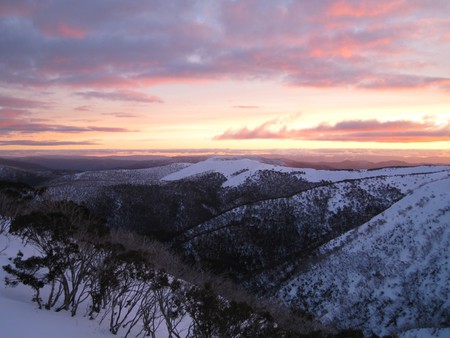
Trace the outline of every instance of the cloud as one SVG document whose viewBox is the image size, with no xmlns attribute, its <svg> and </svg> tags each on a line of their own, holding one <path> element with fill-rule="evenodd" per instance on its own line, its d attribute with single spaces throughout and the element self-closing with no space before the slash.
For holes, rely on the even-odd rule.
<svg viewBox="0 0 450 338">
<path fill-rule="evenodd" d="M 84 127 L 80 129 L 85 132 L 91 131 L 108 132 L 118 133 L 117 132 L 121 133 L 122 132 L 136 132 L 139 130 L 133 130 L 126 128 L 105 127 L 88 126 L 90 127 Z"/>
<path fill-rule="evenodd" d="M 448 16 L 450 1 L 434 1 L 432 7 L 425 1 L 382 0 L 375 1 L 333 0 L 315 1 L 305 0 L 291 1 L 253 0 L 231 1 L 139 1 L 127 2 L 100 0 L 94 2 L 48 1 L 21 1 L 3 0 L 0 6 L 0 44 L 3 50 L 0 65 L 0 78 L 2 83 L 34 87 L 64 86 L 77 89 L 111 90 L 117 88 L 140 88 L 155 84 L 192 81 L 207 79 L 284 79 L 289 85 L 318 87 L 329 86 L 362 87 L 373 90 L 401 87 L 406 88 L 434 87 L 448 89 L 448 47 L 443 41 L 448 41 Z M 110 91 L 102 92 L 81 92 L 85 97 L 142 102 L 158 102 L 162 99 Z M 419 62 L 435 71 L 416 73 L 414 68 L 404 65 Z M 433 74 L 444 74 L 438 80 Z M 261 18 L 271 17 L 262 24 Z"/>
<path fill-rule="evenodd" d="M 17 16 L 28 16 L 32 14 L 34 10 L 38 7 L 38 3 L 35 1 L 28 1 L 6 0 L 2 0 L 0 3 L 0 17 Z"/>
<path fill-rule="evenodd" d="M 268 121 L 255 128 L 251 129 L 245 127 L 237 130 L 227 130 L 222 134 L 214 137 L 214 140 L 228 140 L 265 139 L 286 139 L 303 140 L 326 141 L 338 141 L 398 143 L 450 141 L 450 120 L 445 124 L 436 124 L 432 120 L 427 119 L 421 122 L 404 120 L 390 121 L 380 121 L 373 119 L 371 120 L 351 120 L 338 122 L 335 125 L 324 123 L 312 128 L 296 129 L 290 129 L 284 126 L 275 130 L 272 127 L 277 124 L 277 120 Z"/>
<path fill-rule="evenodd" d="M 275 139 L 279 138 L 284 130 L 284 128 L 275 132 L 268 129 L 278 121 L 272 120 L 262 124 L 254 129 L 250 129 L 246 127 L 235 131 L 231 130 L 227 130 L 222 134 L 214 137 L 213 140 L 225 140 L 232 139 L 236 140 L 253 139 Z"/>
<path fill-rule="evenodd" d="M 43 23 L 40 28 L 43 34 L 48 37 L 55 37 L 66 38 L 81 39 L 85 37 L 87 33 L 87 31 L 81 28 L 73 26 L 65 22 L 56 21 L 51 21 Z"/>
<path fill-rule="evenodd" d="M 10 123 L 14 123 L 19 119 L 23 118 L 30 115 L 28 111 L 20 109 L 10 109 L 0 108 L 0 126 L 4 126 L 9 124 Z"/>
<path fill-rule="evenodd" d="M 25 99 L 12 96 L 10 96 L 0 95 L 0 107 L 7 108 L 23 109 L 42 108 L 48 106 L 48 103 L 36 100 Z"/>
<path fill-rule="evenodd" d="M 395 10 L 404 8 L 402 0 L 395 0 L 387 2 L 379 1 L 375 2 L 365 1 L 357 1 L 359 2 L 340 0 L 342 1 L 336 1 L 331 4 L 328 9 L 327 14 L 331 16 L 344 17 L 346 18 L 353 17 L 359 18 L 364 17 L 374 17 L 385 16 Z"/>
<path fill-rule="evenodd" d="M 75 108 L 74 109 L 74 110 L 79 111 L 85 111 L 83 112 L 91 111 L 91 107 L 87 105 L 81 105 L 83 106 L 79 106 Z"/>
<path fill-rule="evenodd" d="M 59 141 L 49 140 L 45 141 L 25 140 L 0 140 L 0 145 L 5 146 L 12 146 L 10 145 L 19 146 L 57 146 L 78 145 L 99 145 L 100 143 L 93 141 Z"/>
<path fill-rule="evenodd" d="M 237 105 L 232 107 L 235 107 L 233 108 L 246 109 L 255 109 L 260 108 L 260 106 L 254 105 Z"/>
<path fill-rule="evenodd" d="M 113 113 L 102 113 L 102 115 L 113 116 L 119 118 L 133 118 L 138 117 L 138 115 L 130 113 L 122 112 L 117 112 Z"/>
<path fill-rule="evenodd" d="M 127 101 L 143 103 L 161 103 L 163 102 L 160 98 L 155 96 L 151 96 L 146 94 L 127 90 L 128 91 L 104 92 L 95 91 L 81 92 L 75 94 L 87 99 L 98 99 L 114 101 Z"/>
<path fill-rule="evenodd" d="M 69 133 L 103 132 L 112 133 L 130 132 L 134 132 L 137 130 L 132 130 L 125 128 L 112 127 L 86 126 L 81 127 L 77 126 L 48 123 L 38 123 L 29 118 L 30 113 L 26 111 L 4 109 L 0 109 L 0 134 L 4 135 L 9 134 L 41 133 L 46 132 Z"/>
</svg>

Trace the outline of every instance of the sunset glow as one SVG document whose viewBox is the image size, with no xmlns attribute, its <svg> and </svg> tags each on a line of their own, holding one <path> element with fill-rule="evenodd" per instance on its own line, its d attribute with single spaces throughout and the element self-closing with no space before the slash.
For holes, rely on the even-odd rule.
<svg viewBox="0 0 450 338">
<path fill-rule="evenodd" d="M 0 4 L 0 151 L 56 151 L 75 150 L 81 153 L 120 153 L 127 150 L 146 151 L 241 149 L 251 150 L 274 149 L 430 149 L 448 151 L 450 147 L 450 3 L 444 0 L 426 1 L 387 0 L 373 1 L 340 0 L 311 1 L 307 0 L 177 1 L 42 1 L 2 0 Z"/>
</svg>

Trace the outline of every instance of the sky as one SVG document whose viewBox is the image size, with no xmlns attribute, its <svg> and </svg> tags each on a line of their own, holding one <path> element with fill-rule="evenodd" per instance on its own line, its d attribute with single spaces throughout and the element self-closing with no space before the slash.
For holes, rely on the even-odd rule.
<svg viewBox="0 0 450 338">
<path fill-rule="evenodd" d="M 79 0 L 0 0 L 0 152 L 67 151 L 89 153 L 161 150 L 205 149 L 253 150 L 270 149 L 358 149 L 448 151 L 450 146 L 450 0 L 379 0 L 375 1 L 335 0 L 312 1 L 308 0 L 165 0 L 157 1 Z"/>
</svg>

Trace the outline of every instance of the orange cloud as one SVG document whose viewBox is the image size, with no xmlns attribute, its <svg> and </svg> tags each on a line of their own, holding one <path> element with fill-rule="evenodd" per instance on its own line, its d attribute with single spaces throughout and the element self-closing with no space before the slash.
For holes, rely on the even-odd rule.
<svg viewBox="0 0 450 338">
<path fill-rule="evenodd" d="M 275 120 L 269 121 L 260 125 L 253 129 L 245 128 L 237 130 L 227 130 L 222 134 L 214 137 L 214 140 L 228 140 L 232 139 L 236 140 L 253 139 L 294 139 L 299 140 L 332 141 L 373 142 L 392 143 L 430 142 L 441 141 L 450 141 L 450 120 L 444 125 L 437 125 L 432 121 L 428 120 L 421 122 L 402 120 L 382 122 L 374 119 L 370 120 L 353 120 L 343 121 L 332 125 L 324 123 L 312 128 L 298 129 L 289 129 L 285 126 L 276 130 L 270 129 L 278 122 Z"/>
</svg>

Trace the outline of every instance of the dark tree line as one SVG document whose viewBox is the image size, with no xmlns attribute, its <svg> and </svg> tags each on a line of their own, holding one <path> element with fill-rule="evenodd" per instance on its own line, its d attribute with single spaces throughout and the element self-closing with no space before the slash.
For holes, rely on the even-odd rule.
<svg viewBox="0 0 450 338">
<path fill-rule="evenodd" d="M 287 196 L 309 189 L 317 185 L 306 181 L 291 174 L 268 170 L 258 171 L 258 179 L 248 179 L 238 187 L 221 187 L 227 179 L 220 173 L 210 173 L 178 181 L 152 185 L 136 185 L 124 184 L 104 188 L 101 197 L 90 203 L 89 208 L 106 219 L 111 227 L 125 228 L 166 242 L 172 240 L 187 230 L 233 208 L 265 199 Z"/>
</svg>

